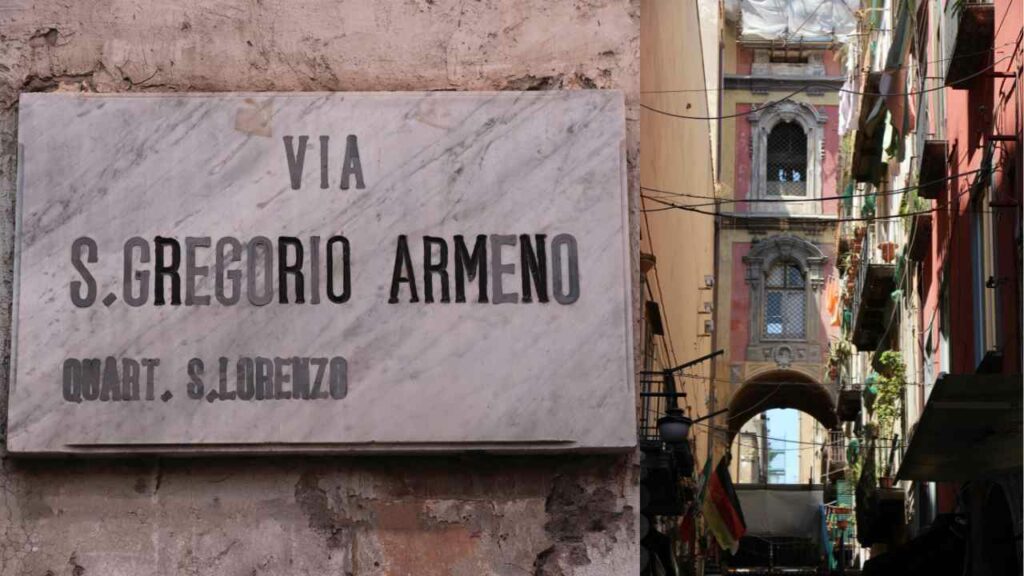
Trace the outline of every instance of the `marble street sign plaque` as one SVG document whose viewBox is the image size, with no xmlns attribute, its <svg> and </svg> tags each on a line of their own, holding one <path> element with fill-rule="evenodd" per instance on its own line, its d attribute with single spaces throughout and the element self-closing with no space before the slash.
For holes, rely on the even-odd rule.
<svg viewBox="0 0 1024 576">
<path fill-rule="evenodd" d="M 23 94 L 19 112 L 19 177 L 8 448 L 13 453 L 68 453 L 616 450 L 635 445 L 623 94 L 609 91 L 514 93 L 167 94 L 163 95 Z"/>
</svg>

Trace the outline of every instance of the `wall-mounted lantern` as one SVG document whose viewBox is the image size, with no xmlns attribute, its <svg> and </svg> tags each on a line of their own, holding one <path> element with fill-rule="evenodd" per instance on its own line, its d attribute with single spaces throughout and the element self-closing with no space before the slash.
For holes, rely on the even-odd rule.
<svg viewBox="0 0 1024 576">
<path fill-rule="evenodd" d="M 666 410 L 666 415 L 658 419 L 657 424 L 658 429 L 661 440 L 667 444 L 673 445 L 685 442 L 688 440 L 689 433 L 693 420 L 685 415 L 677 406 Z"/>
</svg>

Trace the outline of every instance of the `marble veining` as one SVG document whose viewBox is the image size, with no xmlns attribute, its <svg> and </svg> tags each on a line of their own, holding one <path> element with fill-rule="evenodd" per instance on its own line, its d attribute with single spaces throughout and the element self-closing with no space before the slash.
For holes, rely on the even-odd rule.
<svg viewBox="0 0 1024 576">
<path fill-rule="evenodd" d="M 107 452 L 445 450 L 609 450 L 635 444 L 623 97 L 614 90 L 516 93 L 293 93 L 136 95 L 24 94 L 20 102 L 14 346 L 7 446 L 14 453 Z M 485 235 L 488 303 L 479 303 L 479 276 L 463 280 L 465 302 L 456 302 L 458 235 L 471 250 L 478 235 Z M 405 235 L 419 302 L 411 302 L 409 282 L 398 282 L 398 302 L 391 302 L 400 237 Z M 281 383 L 262 398 L 241 399 L 235 386 L 239 372 Z M 547 302 L 539 302 L 537 278 L 524 269 L 522 234 L 546 269 Z M 430 262 L 447 261 L 442 273 L 425 273 L 424 236 L 432 237 Z M 332 243 L 335 262 L 329 284 L 326 266 L 327 241 L 334 236 L 347 240 L 347 267 L 340 239 Z M 295 265 L 297 247 L 280 238 L 295 238 L 305 258 L 297 271 L 281 274 L 281 257 Z M 311 391 L 319 357 L 326 359 L 319 398 Z M 496 280 L 520 302 L 497 304 Z M 162 264 L 165 304 L 157 305 L 155 278 Z M 171 302 L 174 271 L 180 276 L 180 305 Z M 309 390 L 294 382 L 305 369 L 311 372 Z M 190 373 L 190 360 L 202 360 L 203 374 Z M 234 295 L 231 271 L 238 273 L 240 293 Z M 296 303 L 298 275 L 306 302 Z M 435 302 L 425 302 L 428 275 Z M 279 302 L 282 277 L 289 303 Z M 525 302 L 525 276 L 534 301 Z M 284 392 L 315 397 L 287 400 Z M 222 356 L 226 387 L 219 388 Z M 495 276 L 495 265 L 513 266 Z"/>
</svg>

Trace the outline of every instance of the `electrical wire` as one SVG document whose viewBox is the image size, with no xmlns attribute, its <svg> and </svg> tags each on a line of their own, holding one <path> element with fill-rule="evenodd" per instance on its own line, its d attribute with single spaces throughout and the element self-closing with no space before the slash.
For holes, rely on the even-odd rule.
<svg viewBox="0 0 1024 576">
<path fill-rule="evenodd" d="M 829 441 L 813 442 L 780 438 L 754 433 L 744 432 L 743 434 L 774 442 L 793 444 L 823 448 L 831 444 Z M 704 422 L 696 422 L 692 425 L 720 432 L 732 433 L 732 430 L 724 427 L 711 425 Z M 897 448 L 905 448 L 907 444 L 904 439 L 900 439 L 895 443 Z M 893 442 L 888 442 L 881 448 L 885 450 L 889 450 L 893 447 Z M 880 449 L 876 445 L 876 450 Z M 736 431 L 738 436 L 740 432 Z"/>
<path fill-rule="evenodd" d="M 642 195 L 643 198 L 664 205 L 659 208 L 642 209 L 641 212 L 648 213 L 677 209 L 709 216 L 718 216 L 731 218 L 759 220 L 768 217 L 789 217 L 789 213 L 761 213 L 753 214 L 734 212 L 711 212 L 700 210 L 698 206 L 703 207 L 711 204 L 675 204 L 652 196 Z M 817 216 L 828 222 L 840 223 L 845 222 L 868 222 L 883 221 L 932 213 L 946 206 L 944 206 L 926 210 L 884 215 L 853 217 L 838 217 L 834 218 L 827 214 L 815 215 L 805 215 L 812 218 Z M 971 209 L 964 212 L 973 213 L 995 214 L 995 210 Z"/>
<path fill-rule="evenodd" d="M 950 222 L 948 226 L 949 232 L 943 252 L 943 261 L 938 269 L 945 271 L 950 254 L 950 248 L 958 229 L 956 220 L 964 213 L 971 213 L 975 211 L 968 210 L 955 210 L 951 213 Z M 954 208 L 960 208 L 960 198 L 965 194 L 971 194 L 978 184 L 980 175 L 976 175 L 973 181 L 960 193 L 942 208 L 947 208 L 956 201 Z M 890 316 L 882 333 L 883 338 L 889 334 L 896 320 L 899 310 L 899 306 L 894 306 Z M 895 286 L 897 290 L 902 289 L 904 283 L 908 278 L 910 267 L 906 266 L 903 270 L 900 278 Z M 873 360 L 878 351 L 871 355 L 870 362 Z M 942 280 L 943 284 L 949 277 L 944 275 Z M 932 315 L 939 310 L 937 306 Z M 982 165 L 987 161 L 983 158 Z M 967 204 L 970 205 L 970 197 Z"/>
<path fill-rule="evenodd" d="M 756 403 L 744 410 L 740 411 L 734 413 L 730 411 L 728 415 L 729 419 L 731 420 L 752 412 L 768 401 L 767 400 L 773 396 L 781 389 L 783 385 L 782 383 L 778 383 L 772 391 L 766 394 Z"/>
<path fill-rule="evenodd" d="M 914 211 L 908 212 L 901 214 L 861 217 L 832 218 L 825 216 L 828 222 L 873 222 L 881 220 L 887 220 L 934 213 L 949 206 L 953 200 L 952 200 L 943 205 L 938 205 L 928 210 Z M 648 196 L 643 197 L 668 207 L 710 216 L 723 216 L 732 218 L 751 219 L 760 219 L 764 217 L 763 215 L 753 215 L 737 213 L 730 213 L 710 212 L 691 207 L 687 205 L 677 204 L 669 202 Z M 969 192 L 969 189 L 957 195 L 954 200 L 958 199 L 965 193 Z M 778 216 L 786 216 L 786 214 L 781 214 Z"/>
<path fill-rule="evenodd" d="M 667 310 L 662 310 L 665 322 L 663 323 L 665 328 L 666 337 L 668 345 L 671 351 L 670 358 L 673 363 L 677 363 L 677 359 L 675 355 L 675 348 L 673 343 L 669 324 L 667 321 Z M 655 266 L 654 271 L 655 282 L 658 288 L 661 302 L 664 303 L 665 299 L 665 292 L 662 287 L 660 281 L 660 276 L 656 267 Z"/>
<path fill-rule="evenodd" d="M 671 329 L 668 321 L 668 311 L 665 305 L 664 296 L 660 283 L 660 278 L 658 275 L 657 268 L 655 268 L 655 281 L 657 285 L 662 305 L 660 307 L 663 318 L 666 335 L 661 339 L 666 350 L 666 360 L 669 360 L 674 366 L 680 363 L 676 360 L 674 345 L 670 349 L 671 343 Z M 650 223 L 645 213 L 644 216 L 644 225 L 647 230 L 647 235 L 653 252 L 653 238 L 650 228 Z M 652 290 L 648 282 L 648 290 Z"/>
<path fill-rule="evenodd" d="M 832 385 L 831 383 L 825 383 L 809 381 L 787 381 L 783 380 L 761 381 L 754 379 L 744 382 L 747 384 L 758 384 L 763 385 L 778 384 L 788 386 L 810 386 L 817 385 L 821 386 Z M 680 379 L 693 379 L 724 384 L 740 384 L 739 382 L 689 373 L 677 373 L 676 377 Z M 909 381 L 904 384 L 910 386 L 918 386 L 931 385 L 921 382 Z M 645 379 L 641 376 L 641 383 L 661 383 L 661 380 Z M 851 386 L 863 386 L 867 383 L 857 382 L 847 383 Z"/>
<path fill-rule="evenodd" d="M 802 203 L 833 200 L 841 200 L 864 197 L 882 197 L 898 195 L 911 191 L 916 191 L 932 185 L 949 181 L 983 171 L 983 169 L 978 169 L 918 184 L 913 186 L 871 193 L 844 195 L 825 196 L 813 198 L 800 199 L 780 198 L 746 199 L 730 199 L 668 191 L 641 185 L 639 189 L 665 195 L 696 199 L 709 200 L 710 202 L 698 204 L 687 204 L 686 206 L 695 208 L 720 204 L 751 203 Z M 644 195 L 652 200 L 656 198 Z M 992 172 L 1000 170 L 996 168 Z"/>
<path fill-rule="evenodd" d="M 691 120 L 703 120 L 703 121 L 735 118 L 749 115 L 790 100 L 793 97 L 807 90 L 810 87 L 804 86 L 780 99 L 774 101 L 770 101 L 754 107 L 750 110 L 729 115 L 717 116 L 694 116 L 675 114 L 641 103 L 640 107 L 649 111 L 675 118 Z"/>
<path fill-rule="evenodd" d="M 1002 51 L 1002 48 L 1016 44 L 1016 42 L 1007 42 L 1007 43 L 988 49 L 980 51 L 951 57 L 927 61 L 923 64 L 929 64 L 945 62 L 963 58 L 972 57 L 999 51 Z M 686 93 L 700 93 L 715 92 L 727 90 L 736 90 L 733 88 L 694 88 L 690 89 L 662 90 L 655 90 L 641 91 L 640 94 L 663 94 Z M 908 65 L 889 68 L 886 70 L 891 70 L 908 69 L 916 67 L 920 67 L 920 63 L 915 63 Z"/>
<path fill-rule="evenodd" d="M 874 93 L 851 90 L 840 88 L 834 90 L 831 86 L 816 84 L 808 84 L 789 94 L 780 99 L 766 102 L 747 111 L 727 115 L 713 116 L 691 116 L 672 113 L 640 103 L 640 107 L 652 112 L 679 119 L 708 121 L 709 120 L 722 120 L 750 115 L 791 100 L 794 96 L 813 88 L 821 88 L 854 95 L 880 97 L 908 96 L 924 94 L 945 89 L 951 86 L 960 84 L 986 73 L 1000 63 L 1015 56 L 1015 54 L 1010 54 L 973 73 L 951 82 L 947 85 L 944 83 L 935 87 L 915 91 L 886 93 Z"/>
</svg>

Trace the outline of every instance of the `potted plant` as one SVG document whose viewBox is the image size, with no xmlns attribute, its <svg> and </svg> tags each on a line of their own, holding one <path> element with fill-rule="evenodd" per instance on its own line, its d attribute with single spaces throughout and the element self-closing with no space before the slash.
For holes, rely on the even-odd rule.
<svg viewBox="0 0 1024 576">
<path fill-rule="evenodd" d="M 883 261 L 887 263 L 891 263 L 895 259 L 896 251 L 897 246 L 895 242 L 886 242 L 879 244 L 878 248 L 881 252 Z"/>
<path fill-rule="evenodd" d="M 851 262 L 851 254 L 847 253 L 843 253 L 838 260 L 836 264 L 836 267 L 840 275 L 845 275 L 847 270 L 848 270 Z"/>
<path fill-rule="evenodd" d="M 875 398 L 873 411 L 878 424 L 879 438 L 891 438 L 894 431 L 894 425 L 900 417 L 900 413 L 906 381 L 906 366 L 900 352 L 890 350 L 881 353 L 877 360 L 878 375 L 877 380 L 877 397 Z"/>
<path fill-rule="evenodd" d="M 878 374 L 875 386 L 877 394 L 874 400 L 873 413 L 878 426 L 878 438 L 889 440 L 895 445 L 899 437 L 899 432 L 896 427 L 901 417 L 903 398 L 906 385 L 906 366 L 900 352 L 889 350 L 881 353 L 874 362 Z M 888 464 L 880 467 L 879 486 L 883 489 L 893 488 L 893 482 L 891 466 L 894 449 L 891 447 L 887 458 Z"/>
<path fill-rule="evenodd" d="M 850 251 L 852 245 L 851 238 L 847 235 L 843 235 L 839 238 L 838 245 L 838 253 L 844 254 Z"/>
</svg>

